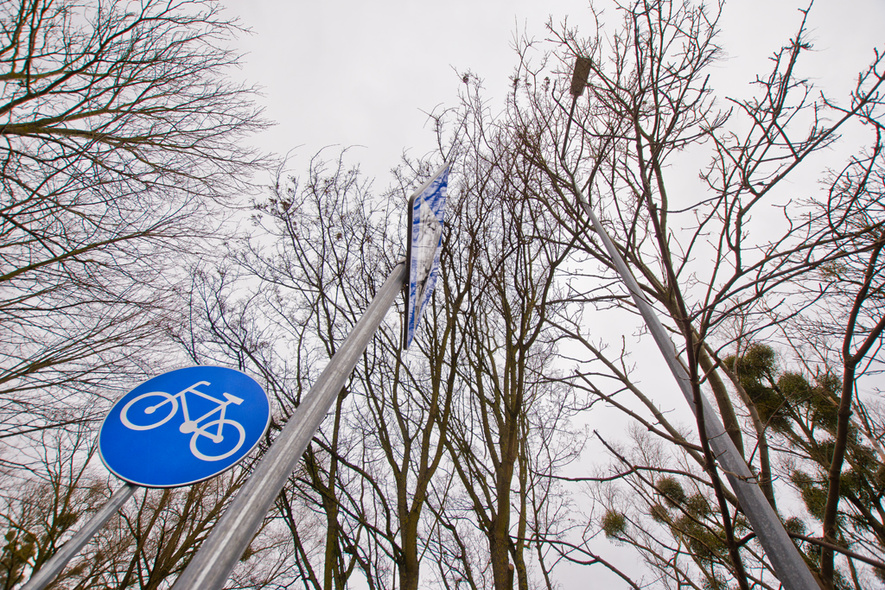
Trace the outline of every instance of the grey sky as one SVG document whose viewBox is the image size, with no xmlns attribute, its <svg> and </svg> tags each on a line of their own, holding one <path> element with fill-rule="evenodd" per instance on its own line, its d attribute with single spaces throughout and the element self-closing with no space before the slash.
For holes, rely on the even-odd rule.
<svg viewBox="0 0 885 590">
<path fill-rule="evenodd" d="M 263 144 L 285 152 L 300 145 L 297 154 L 306 157 L 325 145 L 366 146 L 353 154 L 371 174 L 380 176 L 397 163 L 403 148 L 418 156 L 433 149 L 433 135 L 425 113 L 439 106 L 455 106 L 460 82 L 456 70 L 471 69 L 489 81 L 490 88 L 502 93 L 514 63 L 511 45 L 515 29 L 525 27 L 542 36 L 549 11 L 580 13 L 585 3 L 580 0 L 561 0 L 555 3 L 452 0 L 445 3 L 397 0 L 371 3 L 350 1 L 315 2 L 270 0 L 223 0 L 255 34 L 243 39 L 242 47 L 248 53 L 244 75 L 265 88 L 269 116 L 280 124 L 263 138 Z"/>
<path fill-rule="evenodd" d="M 396 164 L 403 149 L 418 157 L 434 150 L 433 133 L 425 112 L 456 105 L 460 81 L 458 73 L 468 69 L 484 79 L 488 97 L 498 101 L 506 94 L 516 57 L 511 45 L 518 31 L 542 41 L 546 35 L 544 24 L 551 18 L 557 23 L 566 17 L 588 35 L 593 23 L 585 0 L 558 0 L 543 2 L 524 0 L 450 0 L 445 3 L 401 0 L 370 2 L 339 0 L 319 2 L 300 0 L 221 0 L 254 34 L 241 40 L 242 50 L 247 53 L 242 76 L 264 88 L 267 115 L 279 124 L 258 140 L 263 148 L 284 153 L 295 148 L 296 162 L 327 145 L 360 146 L 352 155 L 382 186 L 387 170 Z M 851 83 L 861 63 L 868 62 L 874 45 L 882 39 L 881 26 L 885 21 L 885 3 L 880 0 L 819 1 L 811 13 L 810 26 L 820 57 L 807 74 L 824 82 Z M 795 31 L 799 16 L 796 8 L 806 6 L 806 2 L 743 0 L 726 5 L 721 40 L 729 57 L 716 68 L 731 87 L 740 92 L 756 72 L 767 66 L 766 58 Z M 613 23 L 618 19 L 614 10 L 606 9 L 605 19 Z"/>
</svg>

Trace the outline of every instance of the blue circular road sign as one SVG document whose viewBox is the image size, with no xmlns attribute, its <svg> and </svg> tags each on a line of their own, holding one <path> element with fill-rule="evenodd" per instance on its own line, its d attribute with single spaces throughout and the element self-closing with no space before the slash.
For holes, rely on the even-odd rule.
<svg viewBox="0 0 885 590">
<path fill-rule="evenodd" d="M 129 392 L 115 404 L 101 426 L 99 437 L 99 452 L 102 460 L 109 470 L 125 481 L 141 486 L 162 488 L 189 485 L 212 477 L 235 465 L 252 450 L 266 431 L 270 418 L 270 407 L 266 393 L 256 381 L 242 372 L 228 368 L 211 366 L 196 366 L 171 371 L 148 380 Z"/>
</svg>

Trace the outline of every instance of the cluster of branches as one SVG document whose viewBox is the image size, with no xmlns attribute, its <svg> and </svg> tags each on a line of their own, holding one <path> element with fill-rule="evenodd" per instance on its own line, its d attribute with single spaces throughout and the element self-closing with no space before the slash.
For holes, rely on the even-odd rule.
<svg viewBox="0 0 885 590">
<path fill-rule="evenodd" d="M 138 351 L 162 346 L 158 337 L 175 313 L 174 294 L 185 275 L 182 262 L 203 253 L 217 219 L 212 206 L 229 195 L 256 160 L 240 140 L 261 126 L 248 89 L 230 81 L 224 73 L 237 57 L 225 48 L 238 28 L 219 14 L 218 4 L 200 2 L 84 3 L 44 0 L 5 1 L 0 8 L 0 237 L 0 341 L 6 354 L 0 363 L 0 437 L 11 438 L 50 426 L 91 420 L 105 407 L 94 399 L 114 395 L 118 374 L 130 381 Z"/>
<path fill-rule="evenodd" d="M 615 266 L 588 225 L 586 204 L 596 209 L 650 302 L 670 327 L 696 396 L 712 392 L 728 434 L 753 469 L 770 503 L 782 511 L 822 587 L 866 587 L 872 575 L 883 576 L 882 436 L 885 431 L 875 387 L 863 378 L 878 373 L 885 317 L 881 296 L 885 278 L 881 256 L 885 240 L 883 210 L 882 101 L 885 61 L 877 51 L 844 98 L 817 93 L 798 71 L 811 48 L 805 24 L 810 10 L 800 11 L 796 34 L 773 56 L 771 72 L 757 76 L 746 98 L 717 98 L 707 71 L 719 53 L 715 35 L 721 8 L 664 2 L 639 2 L 621 6 L 622 28 L 582 38 L 568 27 L 550 28 L 558 49 L 547 58 L 568 68 L 577 56 L 592 59 L 589 84 L 582 98 L 568 94 L 568 84 L 550 85 L 548 63 L 532 64 L 530 43 L 524 46 L 510 113 L 514 144 L 548 176 L 543 198 L 550 214 L 572 230 L 578 248 L 591 262 L 574 273 L 573 285 L 585 285 L 573 300 L 632 310 L 620 287 L 611 287 Z M 643 384 L 623 348 L 613 349 L 590 338 L 586 318 L 562 317 L 562 332 L 586 350 L 571 382 L 642 427 L 630 452 L 606 442 L 616 462 L 610 485 L 597 495 L 608 506 L 602 521 L 607 535 L 637 549 L 660 573 L 660 583 L 677 587 L 777 587 L 777 582 L 738 505 L 720 482 L 721 474 L 710 458 L 700 417 L 691 436 L 667 415 L 668 406 Z M 696 186 L 684 182 L 687 154 L 694 162 L 709 157 Z M 845 159 L 815 170 L 815 155 L 825 150 Z M 824 186 L 787 185 L 800 175 L 816 177 Z M 868 143 L 851 145 L 840 136 L 850 130 Z"/>
<path fill-rule="evenodd" d="M 0 556 L 0 587 L 15 587 L 43 564 L 78 526 L 106 502 L 114 487 L 95 468 L 93 438 L 98 421 L 121 391 L 185 356 L 176 354 L 168 329 L 186 319 L 189 267 L 216 251 L 222 206 L 230 204 L 260 161 L 243 143 L 247 135 L 263 127 L 253 91 L 228 77 L 238 58 L 229 48 L 240 27 L 221 13 L 219 3 L 199 0 L 164 0 L 81 2 L 74 0 L 10 0 L 0 3 L 0 348 L 0 491 L 0 521 L 5 541 Z M 160 587 L 186 563 L 243 476 L 243 472 L 189 490 L 143 493 L 61 577 L 66 587 Z"/>
</svg>

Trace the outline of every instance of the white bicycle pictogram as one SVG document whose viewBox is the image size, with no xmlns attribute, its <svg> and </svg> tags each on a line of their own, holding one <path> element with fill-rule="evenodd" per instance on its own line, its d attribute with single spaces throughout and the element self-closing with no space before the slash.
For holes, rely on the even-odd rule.
<svg viewBox="0 0 885 590">
<path fill-rule="evenodd" d="M 121 410 L 120 420 L 127 428 L 138 431 L 154 429 L 166 423 L 177 413 L 180 401 L 184 420 L 178 430 L 185 434 L 193 433 L 190 442 L 190 451 L 196 457 L 205 461 L 216 461 L 224 459 L 235 453 L 245 442 L 245 430 L 239 422 L 225 418 L 226 407 L 231 404 L 239 405 L 245 400 L 225 392 L 223 401 L 198 390 L 197 386 L 211 386 L 210 382 L 200 381 L 174 395 L 160 391 L 144 393 L 129 401 Z M 187 393 L 193 394 L 215 403 L 218 406 L 195 419 L 191 419 L 187 404 Z M 211 448 L 206 450 L 206 438 L 217 446 L 234 434 L 231 428 L 236 431 L 238 438 L 233 448 L 216 455 Z M 218 418 L 210 421 L 203 422 L 218 412 Z M 151 420 L 157 412 L 160 419 Z M 204 452 L 198 448 L 198 443 L 204 447 Z M 214 433 L 209 430 L 216 426 Z"/>
</svg>

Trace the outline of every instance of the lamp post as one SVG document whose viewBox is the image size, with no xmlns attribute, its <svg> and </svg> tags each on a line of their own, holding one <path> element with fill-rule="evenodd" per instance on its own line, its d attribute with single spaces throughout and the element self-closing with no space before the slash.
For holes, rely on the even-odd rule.
<svg viewBox="0 0 885 590">
<path fill-rule="evenodd" d="M 784 528 L 782 523 L 756 482 L 755 478 L 704 395 L 700 394 L 700 409 L 695 402 L 695 396 L 689 376 L 676 354 L 676 350 L 663 325 L 643 295 L 637 282 L 574 179 L 571 188 L 601 241 L 654 339 L 695 416 L 701 411 L 706 435 L 714 455 L 758 538 L 783 586 L 790 590 L 806 590 L 820 587 Z M 577 57 L 570 90 L 573 98 L 568 124 L 570 126 L 577 100 L 588 83 L 592 63 L 589 58 Z M 567 140 L 566 135 L 563 150 L 563 162 Z"/>
</svg>

